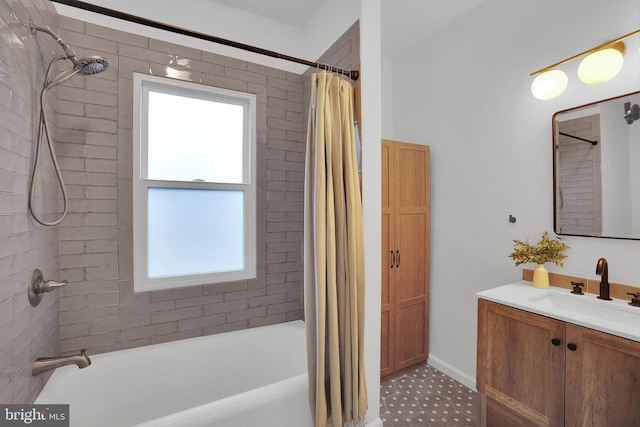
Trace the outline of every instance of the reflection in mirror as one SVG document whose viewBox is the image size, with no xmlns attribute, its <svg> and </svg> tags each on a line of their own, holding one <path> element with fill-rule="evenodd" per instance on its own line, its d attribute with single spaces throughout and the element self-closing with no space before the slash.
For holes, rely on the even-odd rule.
<svg viewBox="0 0 640 427">
<path fill-rule="evenodd" d="M 554 230 L 557 234 L 634 239 L 640 239 L 640 91 L 630 94 L 558 112 L 553 117 L 554 151 Z"/>
</svg>

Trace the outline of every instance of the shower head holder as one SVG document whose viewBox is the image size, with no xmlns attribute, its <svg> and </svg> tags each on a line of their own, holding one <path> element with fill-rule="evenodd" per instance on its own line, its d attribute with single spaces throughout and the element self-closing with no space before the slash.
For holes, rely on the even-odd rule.
<svg viewBox="0 0 640 427">
<path fill-rule="evenodd" d="M 74 63 L 74 68 L 78 60 L 78 57 L 73 49 L 61 39 L 59 35 L 48 28 L 36 25 L 30 19 L 29 23 L 30 31 L 34 36 L 39 32 L 43 32 L 49 35 L 56 40 L 56 41 L 63 49 L 65 56 Z"/>
<path fill-rule="evenodd" d="M 64 79 L 65 80 L 74 74 L 78 73 L 84 75 L 96 74 L 104 71 L 109 67 L 110 63 L 108 59 L 98 56 L 93 56 L 86 58 L 79 59 L 76 53 L 68 44 L 63 41 L 59 35 L 48 28 L 36 25 L 30 20 L 29 23 L 30 32 L 35 35 L 39 32 L 43 32 L 51 36 L 63 49 L 65 57 L 73 63 L 73 68 L 75 72 Z"/>
</svg>

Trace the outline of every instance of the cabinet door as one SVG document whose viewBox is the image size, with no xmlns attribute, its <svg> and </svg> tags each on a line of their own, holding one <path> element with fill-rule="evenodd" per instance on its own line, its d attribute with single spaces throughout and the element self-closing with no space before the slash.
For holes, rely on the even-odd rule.
<svg viewBox="0 0 640 427">
<path fill-rule="evenodd" d="M 640 343 L 567 323 L 567 342 L 576 345 L 574 352 L 568 349 L 566 359 L 566 426 L 607 426 L 636 427 L 640 426 Z"/>
<path fill-rule="evenodd" d="M 382 174 L 382 189 L 381 193 L 382 203 L 382 248 L 381 271 L 381 351 L 380 358 L 381 378 L 394 372 L 394 331 L 393 322 L 395 314 L 393 288 L 393 274 L 395 270 L 395 249 L 393 245 L 394 238 L 393 215 L 393 172 L 391 163 L 393 158 L 393 145 L 391 141 L 383 140 L 381 164 Z"/>
<path fill-rule="evenodd" d="M 396 251 L 396 267 L 394 273 L 395 331 L 396 350 L 394 355 L 396 369 L 402 369 L 428 359 L 428 332 L 429 246 L 429 146 L 402 143 L 396 142 L 394 148 L 394 225 L 395 229 L 394 236 Z"/>
<path fill-rule="evenodd" d="M 564 322 L 537 315 L 480 299 L 478 303 L 479 310 L 478 333 L 477 388 L 482 394 L 482 416 L 488 426 L 564 426 L 564 391 L 565 327 Z"/>
</svg>

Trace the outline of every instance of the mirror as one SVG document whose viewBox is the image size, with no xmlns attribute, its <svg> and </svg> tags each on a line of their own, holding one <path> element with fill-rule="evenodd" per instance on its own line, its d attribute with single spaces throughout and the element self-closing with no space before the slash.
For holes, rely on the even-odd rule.
<svg viewBox="0 0 640 427">
<path fill-rule="evenodd" d="M 631 239 L 640 239 L 640 91 L 558 112 L 553 117 L 554 171 L 554 230 L 556 234 Z"/>
</svg>

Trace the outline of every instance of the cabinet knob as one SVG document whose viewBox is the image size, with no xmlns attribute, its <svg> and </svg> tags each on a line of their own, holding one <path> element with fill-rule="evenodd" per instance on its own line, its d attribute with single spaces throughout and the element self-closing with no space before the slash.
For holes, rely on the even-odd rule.
<svg viewBox="0 0 640 427">
<path fill-rule="evenodd" d="M 391 255 L 391 264 L 390 268 L 394 268 L 395 261 L 395 257 L 394 252 L 393 250 L 390 251 Z"/>
<path fill-rule="evenodd" d="M 551 343 L 555 346 L 559 346 L 561 344 L 561 340 L 557 338 L 553 338 L 551 341 Z"/>
<path fill-rule="evenodd" d="M 567 343 L 567 348 L 571 351 L 576 351 L 577 349 L 577 345 L 574 343 L 569 343 L 568 345 Z"/>
</svg>

